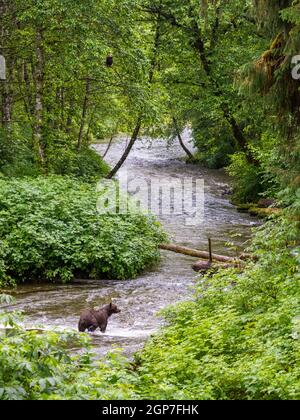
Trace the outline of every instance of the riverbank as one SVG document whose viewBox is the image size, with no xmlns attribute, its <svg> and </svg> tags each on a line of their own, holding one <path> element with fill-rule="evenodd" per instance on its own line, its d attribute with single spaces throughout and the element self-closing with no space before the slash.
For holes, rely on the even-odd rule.
<svg viewBox="0 0 300 420">
<path fill-rule="evenodd" d="M 300 277 L 299 264 L 300 251 L 295 240 L 298 236 L 298 225 L 282 220 L 276 223 L 270 222 L 256 233 L 252 248 L 258 259 L 255 263 L 249 263 L 243 273 L 232 269 L 223 270 L 214 275 L 198 279 L 194 298 L 163 311 L 167 324 L 148 341 L 144 349 L 136 355 L 133 362 L 123 357 L 116 351 L 97 363 L 88 351 L 88 343 L 84 334 L 79 344 L 77 335 L 27 332 L 16 326 L 14 334 L 0 339 L 5 352 L 1 354 L 2 371 L 8 379 L 5 384 L 0 381 L 3 399 L 66 399 L 111 400 L 115 399 L 220 400 L 298 400 L 300 396 L 299 363 L 300 359 L 299 286 Z M 70 356 L 70 343 L 85 348 L 78 356 Z"/>
<path fill-rule="evenodd" d="M 175 255 L 163 250 L 160 264 L 138 275 L 136 279 L 130 278 L 124 282 L 116 280 L 81 280 L 63 285 L 39 284 L 20 285 L 12 293 L 17 299 L 15 303 L 7 306 L 8 310 L 22 310 L 26 315 L 25 326 L 29 328 L 41 327 L 45 329 L 72 330 L 76 329 L 80 312 L 87 307 L 98 307 L 113 299 L 122 310 L 121 314 L 112 318 L 106 334 L 97 333 L 93 335 L 94 349 L 98 356 L 103 355 L 115 347 L 123 348 L 125 354 L 130 356 L 142 347 L 146 340 L 164 324 L 163 319 L 157 316 L 158 312 L 169 305 L 192 298 L 191 288 L 194 284 L 196 276 L 192 268 L 195 258 L 182 255 Z M 195 165 L 186 165 L 182 159 L 184 153 L 179 145 L 175 144 L 169 149 L 165 140 L 158 140 L 151 143 L 144 139 L 138 142 L 119 174 L 119 180 L 140 178 L 147 179 L 158 178 L 167 184 L 171 178 L 178 180 L 196 178 L 204 179 L 205 187 L 205 223 L 199 227 L 187 226 L 185 222 L 185 215 L 165 215 L 158 218 L 171 241 L 188 247 L 207 250 L 207 235 L 211 236 L 215 253 L 235 256 L 237 251 L 244 249 L 245 242 L 249 240 L 252 227 L 258 225 L 256 219 L 246 214 L 239 214 L 223 194 L 224 186 L 229 180 L 224 171 L 203 169 Z M 122 153 L 126 142 L 116 140 L 107 156 L 108 161 L 112 166 Z M 99 154 L 106 149 L 106 145 L 95 146 Z"/>
<path fill-rule="evenodd" d="M 231 400 L 271 400 L 300 399 L 299 365 L 300 361 L 300 332 L 299 303 L 300 267 L 299 226 L 284 219 L 273 222 L 269 222 L 257 232 L 251 247 L 253 254 L 258 260 L 254 263 L 249 263 L 242 272 L 234 269 L 220 271 L 215 275 L 202 278 L 198 280 L 194 301 L 175 306 L 164 312 L 169 325 L 150 341 L 142 352 L 136 356 L 136 369 L 135 392 L 144 399 Z"/>
<path fill-rule="evenodd" d="M 186 256 L 163 253 L 162 264 L 152 271 L 125 282 L 115 280 L 79 282 L 63 285 L 30 285 L 18 287 L 14 293 L 17 302 L 3 304 L 5 310 L 23 310 L 28 318 L 20 324 L 26 327 L 41 326 L 45 329 L 58 329 L 60 334 L 21 331 L 16 338 L 8 336 L 5 340 L 6 348 L 14 348 L 15 338 L 23 343 L 12 359 L 19 364 L 25 360 L 30 362 L 35 384 L 35 388 L 18 374 L 18 379 L 25 391 L 22 398 L 65 399 L 129 398 L 134 399 L 154 398 L 245 399 L 277 399 L 298 398 L 297 369 L 298 347 L 297 312 L 299 296 L 297 279 L 299 264 L 296 254 L 291 254 L 290 247 L 294 234 L 289 223 L 274 225 L 270 222 L 256 237 L 252 250 L 259 260 L 254 263 L 250 261 L 242 273 L 234 269 L 222 270 L 211 278 L 196 277 L 191 268 L 192 259 Z M 168 149 L 145 149 L 143 143 L 138 145 L 119 176 L 143 174 L 149 177 L 156 172 L 184 176 L 199 171 L 206 178 L 206 216 L 209 221 L 215 249 L 223 253 L 228 252 L 228 245 L 220 239 L 230 237 L 229 227 L 241 236 L 233 237 L 234 247 L 229 253 L 233 254 L 246 240 L 245 225 L 249 234 L 255 220 L 247 214 L 241 214 L 222 196 L 223 174 L 219 171 L 209 171 L 185 164 L 175 156 L 173 160 Z M 113 298 L 123 311 L 111 320 L 106 334 L 96 333 L 91 339 L 94 356 L 86 354 L 86 343 L 78 343 L 77 338 L 67 338 L 66 332 L 74 330 L 80 311 L 89 306 L 100 306 Z M 164 217 L 161 221 L 171 237 L 178 242 L 200 248 L 202 241 L 206 244 L 207 224 L 200 230 L 184 225 L 182 216 L 174 219 Z M 56 380 L 41 378 L 29 356 L 36 348 L 49 346 L 49 339 L 52 344 L 42 363 L 52 365 L 50 374 Z M 95 368 L 95 356 L 107 356 Z M 119 347 L 128 358 L 114 355 Z M 82 348 L 77 356 L 70 356 L 70 345 L 75 352 Z M 159 310 L 164 310 L 165 318 L 156 316 Z M 123 144 L 118 144 L 114 156 L 118 155 Z M 130 360 L 135 353 L 143 348 L 146 343 L 145 349 Z M 189 288 L 196 284 L 196 295 Z M 6 363 L 6 370 L 12 369 L 12 365 Z M 57 353 L 65 355 L 65 363 Z M 280 372 L 290 366 L 284 375 Z M 156 152 L 161 160 L 158 165 Z M 171 303 L 175 306 L 165 310 Z M 249 375 L 256 379 L 251 382 Z M 113 350 L 114 356 L 108 355 Z"/>
</svg>

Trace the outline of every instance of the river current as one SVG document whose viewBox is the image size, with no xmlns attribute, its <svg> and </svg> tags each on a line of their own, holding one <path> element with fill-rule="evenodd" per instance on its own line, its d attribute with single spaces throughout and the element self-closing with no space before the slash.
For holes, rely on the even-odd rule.
<svg viewBox="0 0 300 420">
<path fill-rule="evenodd" d="M 116 347 L 124 349 L 125 354 L 129 355 L 138 350 L 149 336 L 159 329 L 164 321 L 156 314 L 162 309 L 179 301 L 189 299 L 192 295 L 192 289 L 196 276 L 191 267 L 195 259 L 163 250 L 161 263 L 156 267 L 142 274 L 138 278 L 125 281 L 103 280 L 88 281 L 82 280 L 65 285 L 33 284 L 19 286 L 13 293 L 16 299 L 16 303 L 4 309 L 23 311 L 26 316 L 26 327 L 31 328 L 40 327 L 44 329 L 76 329 L 80 313 L 86 307 L 99 307 L 112 299 L 123 311 L 110 319 L 107 331 L 104 335 L 99 332 L 93 334 L 95 350 L 100 356 Z M 230 180 L 223 170 L 211 170 L 202 168 L 197 165 L 186 164 L 184 160 L 185 153 L 176 141 L 169 148 L 166 141 L 142 139 L 138 141 L 118 176 L 121 181 L 126 176 L 132 179 L 141 177 L 147 180 L 158 177 L 161 181 L 173 179 L 195 178 L 204 180 L 205 196 L 204 219 L 202 225 L 190 226 L 186 225 L 186 215 L 171 215 L 158 216 L 165 229 L 174 243 L 202 250 L 207 250 L 207 236 L 212 238 L 214 252 L 226 255 L 234 255 L 234 251 L 227 245 L 230 241 L 237 247 L 242 249 L 251 234 L 251 228 L 258 224 L 257 220 L 247 214 L 238 213 L 225 194 Z M 117 162 L 123 152 L 128 140 L 120 138 L 114 142 L 106 157 L 107 161 L 112 165 Z M 106 150 L 106 143 L 93 146 L 101 155 Z M 184 137 L 185 142 L 192 149 L 189 139 L 189 134 L 186 130 Z M 179 199 L 174 191 L 174 200 Z M 232 234 L 239 235 L 232 238 Z"/>
</svg>

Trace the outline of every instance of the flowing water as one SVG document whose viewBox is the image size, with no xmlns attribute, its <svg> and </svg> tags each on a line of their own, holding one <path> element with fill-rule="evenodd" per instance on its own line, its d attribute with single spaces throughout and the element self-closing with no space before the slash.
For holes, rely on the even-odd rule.
<svg viewBox="0 0 300 420">
<path fill-rule="evenodd" d="M 77 281 L 67 285 L 22 285 L 13 293 L 16 298 L 16 303 L 4 308 L 10 310 L 22 310 L 26 315 L 26 327 L 31 328 L 40 327 L 44 329 L 76 329 L 80 313 L 86 307 L 97 307 L 113 300 L 121 308 L 122 312 L 111 317 L 107 331 L 104 335 L 99 332 L 92 334 L 96 353 L 102 355 L 116 347 L 122 348 L 128 356 L 141 347 L 147 338 L 159 328 L 163 321 L 157 314 L 159 310 L 179 301 L 188 299 L 192 293 L 192 286 L 196 277 L 191 267 L 195 259 L 181 255 L 162 251 L 162 260 L 159 266 L 133 280 L 123 281 Z M 184 152 L 176 142 L 169 148 L 166 141 L 156 140 L 150 143 L 146 138 L 138 142 L 118 175 L 121 180 L 127 175 L 131 178 L 143 177 L 147 179 L 158 177 L 167 182 L 170 177 L 178 179 L 194 177 L 205 179 L 205 214 L 204 223 L 199 226 L 186 226 L 185 217 L 172 215 L 160 217 L 161 222 L 171 238 L 172 242 L 198 249 L 207 250 L 207 236 L 213 239 L 213 252 L 228 255 L 233 253 L 226 244 L 232 242 L 241 249 L 250 236 L 251 228 L 259 222 L 247 214 L 239 214 L 224 195 L 224 191 L 229 180 L 224 171 L 203 169 L 196 165 L 189 165 L 184 162 Z M 108 162 L 113 165 L 120 157 L 126 146 L 126 139 L 118 139 L 112 146 L 107 156 Z M 93 146 L 101 154 L 106 150 L 106 144 Z M 185 132 L 185 141 L 188 142 L 189 133 Z M 232 234 L 239 234 L 234 239 L 230 238 Z"/>
</svg>

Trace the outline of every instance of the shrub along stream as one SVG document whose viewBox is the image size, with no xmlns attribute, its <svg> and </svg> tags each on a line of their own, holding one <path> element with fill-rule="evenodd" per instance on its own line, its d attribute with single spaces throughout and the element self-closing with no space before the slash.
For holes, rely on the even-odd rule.
<svg viewBox="0 0 300 420">
<path fill-rule="evenodd" d="M 0 180 L 0 272 L 2 285 L 11 281 L 22 282 L 31 280 L 50 281 L 69 281 L 76 277 L 127 279 L 136 276 L 145 268 L 159 259 L 158 245 L 166 238 L 159 224 L 153 219 L 137 213 L 122 215 L 117 214 L 105 215 L 98 214 L 96 206 L 98 197 L 95 185 L 71 178 L 58 176 L 6 180 Z"/>
</svg>

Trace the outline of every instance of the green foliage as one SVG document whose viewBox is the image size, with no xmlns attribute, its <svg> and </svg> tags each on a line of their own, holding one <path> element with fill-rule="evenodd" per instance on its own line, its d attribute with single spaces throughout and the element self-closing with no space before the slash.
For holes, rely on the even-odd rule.
<svg viewBox="0 0 300 420">
<path fill-rule="evenodd" d="M 255 165 L 248 162 L 244 154 L 242 153 L 235 153 L 231 158 L 231 163 L 228 167 L 227 170 L 231 177 L 233 178 L 234 192 L 233 198 L 235 202 L 242 203 L 252 203 L 258 201 L 260 197 L 260 194 L 264 191 L 263 184 L 263 178 L 262 171 L 261 167 Z"/>
<path fill-rule="evenodd" d="M 95 151 L 86 146 L 82 147 L 79 152 L 74 145 L 68 143 L 66 137 L 64 140 L 52 139 L 52 135 L 48 136 L 49 143 L 47 150 L 47 173 L 52 174 L 74 176 L 89 182 L 97 178 L 105 176 L 109 173 L 109 167 Z M 10 133 L 0 128 L 1 145 L 0 148 L 0 175 L 8 177 L 24 177 L 28 176 L 32 177 L 42 175 L 42 170 L 36 163 L 34 153 L 32 149 L 30 137 L 30 129 L 22 131 L 17 125 Z"/>
<path fill-rule="evenodd" d="M 70 335 L 49 333 L 42 335 L 35 332 L 29 332 L 19 329 L 0 338 L 0 400 L 46 399 L 51 393 L 62 381 L 67 380 L 70 375 L 79 368 L 81 361 L 79 357 L 71 357 L 67 351 L 67 346 L 71 344 L 71 339 Z"/>
<path fill-rule="evenodd" d="M 0 128 L 0 174 L 9 177 L 16 176 L 14 177 L 29 176 L 37 176 L 41 173 L 40 168 L 37 167 L 34 160 L 34 154 L 31 147 L 30 136 L 30 128 L 25 125 L 21 128 L 16 125 L 8 131 L 3 128 Z"/>
<path fill-rule="evenodd" d="M 0 333 L 0 400 L 29 400 L 84 399 L 131 398 L 130 386 L 122 387 L 122 379 L 124 383 L 126 377 L 129 382 L 129 376 L 124 369 L 124 359 L 111 355 L 103 362 L 95 362 L 94 357 L 90 350 L 90 340 L 85 334 L 79 335 L 74 332 L 50 332 L 27 331 L 22 327 L 20 313 L 0 313 L 0 322 L 3 327 Z M 8 296 L 0 295 L 0 303 L 9 303 L 12 299 Z M 74 348 L 80 349 L 79 354 L 74 354 Z M 71 347 L 73 351 L 71 356 Z"/>
<path fill-rule="evenodd" d="M 300 323 L 299 302 L 300 261 L 299 232 L 297 226 L 288 219 L 269 223 L 258 231 L 251 249 L 258 258 L 257 262 L 249 263 L 243 273 L 237 269 L 228 269 L 200 280 L 197 285 L 195 299 L 178 305 L 164 312 L 169 325 L 156 335 L 136 357 L 134 366 L 117 353 L 109 355 L 107 359 L 95 364 L 88 350 L 88 342 L 79 343 L 86 349 L 80 356 L 71 356 L 67 350 L 71 340 L 76 340 L 76 336 L 25 332 L 16 321 L 14 314 L 3 314 L 1 322 L 14 328 L 0 339 L 0 399 L 188 399 L 255 400 L 300 399 Z"/>
<path fill-rule="evenodd" d="M 87 147 L 82 148 L 79 152 L 73 148 L 60 147 L 56 145 L 48 154 L 48 162 L 49 172 L 55 174 L 73 176 L 87 181 L 91 181 L 103 177 L 109 173 L 110 169 L 109 167 L 95 151 Z"/>
<path fill-rule="evenodd" d="M 69 281 L 75 276 L 98 278 L 105 277 L 123 279 L 135 276 L 159 258 L 158 245 L 164 237 L 159 225 L 150 218 L 137 213 L 125 215 L 114 214 L 100 215 L 96 207 L 98 196 L 95 185 L 81 182 L 71 178 L 53 176 L 46 178 L 11 180 L 0 180 L 0 217 L 1 267 L 6 275 L 15 278 L 18 282 L 29 280 L 56 280 Z"/>
<path fill-rule="evenodd" d="M 201 165 L 210 168 L 222 168 L 230 163 L 230 157 L 236 150 L 235 144 L 230 130 L 226 124 L 222 125 L 213 120 L 212 115 L 211 116 L 211 120 L 199 118 L 194 124 L 193 134 L 195 145 L 198 150 L 198 160 Z"/>
<path fill-rule="evenodd" d="M 137 371 L 139 379 L 135 390 L 141 398 L 158 399 L 244 399 L 248 400 L 261 399 L 300 399 L 300 335 L 299 322 L 300 318 L 299 305 L 300 301 L 299 284 L 300 279 L 299 264 L 300 249 L 294 239 L 299 237 L 299 231 L 288 220 L 275 226 L 271 222 L 258 232 L 252 248 L 259 258 L 258 262 L 249 264 L 244 272 L 232 269 L 224 270 L 213 276 L 209 276 L 198 282 L 195 301 L 190 301 L 169 309 L 165 314 L 170 325 L 151 341 L 137 358 Z"/>
<path fill-rule="evenodd" d="M 257 233 L 251 250 L 258 259 L 243 270 L 227 269 L 198 280 L 195 299 L 166 310 L 167 326 L 147 344 L 133 365 L 118 355 L 111 354 L 106 360 L 96 364 L 89 352 L 89 342 L 76 335 L 24 331 L 16 314 L 2 313 L 0 323 L 9 328 L 0 331 L 0 399 L 282 399 L 300 399 L 299 227 L 300 199 L 299 82 L 291 79 L 291 56 L 299 53 L 299 0 L 240 1 L 140 0 L 30 0 L 12 0 L 1 3 L 0 42 L 7 59 L 7 81 L 0 84 L 1 103 L 0 154 L 0 287 L 31 280 L 50 281 L 69 281 L 76 276 L 123 279 L 135 276 L 159 258 L 158 245 L 165 238 L 159 225 L 151 218 L 133 212 L 127 215 L 101 215 L 96 211 L 98 197 L 105 192 L 104 183 L 97 192 L 93 180 L 107 174 L 109 168 L 89 147 L 92 140 L 132 131 L 140 117 L 145 133 L 174 137 L 174 117 L 180 127 L 192 127 L 200 162 L 212 168 L 228 165 L 235 187 L 234 201 L 254 202 L 264 194 L 278 198 L 288 208 L 285 220 L 269 223 Z M 69 349 L 75 345 L 85 347 L 80 356 L 71 356 Z M 114 65 L 108 69 L 104 63 L 109 52 L 114 55 Z M 0 303 L 8 303 L 9 297 L 2 296 Z"/>
<path fill-rule="evenodd" d="M 177 118 L 183 128 L 188 124 L 192 127 L 195 144 L 199 151 L 197 160 L 204 166 L 219 168 L 228 164 L 230 155 L 237 151 L 243 150 L 243 145 L 236 133 L 238 129 L 242 133 L 246 143 L 251 143 L 254 136 L 249 134 L 250 130 L 260 133 L 261 113 L 246 96 L 239 92 L 239 85 L 235 83 L 240 68 L 260 54 L 265 45 L 265 41 L 257 32 L 257 28 L 252 18 L 252 1 L 246 1 L 241 8 L 238 0 L 232 0 L 225 2 L 206 1 L 201 4 L 199 14 L 199 2 L 182 1 L 155 1 L 156 9 L 162 8 L 164 19 L 162 19 L 163 42 L 160 48 L 160 70 L 157 76 L 158 80 L 164 87 L 168 99 L 169 113 Z M 167 118 L 164 124 L 172 125 L 172 118 Z M 153 2 L 149 2 L 149 8 L 154 9 Z"/>
<path fill-rule="evenodd" d="M 135 124 L 141 109 L 145 109 L 145 120 L 152 121 L 152 109 L 157 118 L 159 102 L 151 99 L 148 83 L 153 47 L 153 22 L 140 26 L 140 1 L 122 0 L 87 0 L 83 2 L 76 0 L 28 0 L 25 9 L 22 0 L 13 0 L 1 6 L 1 24 L 0 45 L 4 48 L 7 64 L 7 81 L 0 84 L 1 103 L 8 105 L 0 108 L 4 132 L 27 130 L 26 139 L 34 159 L 35 166 L 43 172 L 61 173 L 65 162 L 70 174 L 84 171 L 80 149 L 89 145 L 92 139 L 111 137 L 121 132 L 130 132 Z M 106 58 L 109 53 L 113 53 L 114 63 L 113 68 L 106 68 Z M 100 166 L 95 163 L 95 159 L 90 156 L 91 160 L 90 166 Z M 65 155 L 56 161 L 61 153 Z M 15 141 L 12 134 L 10 140 Z"/>
</svg>

